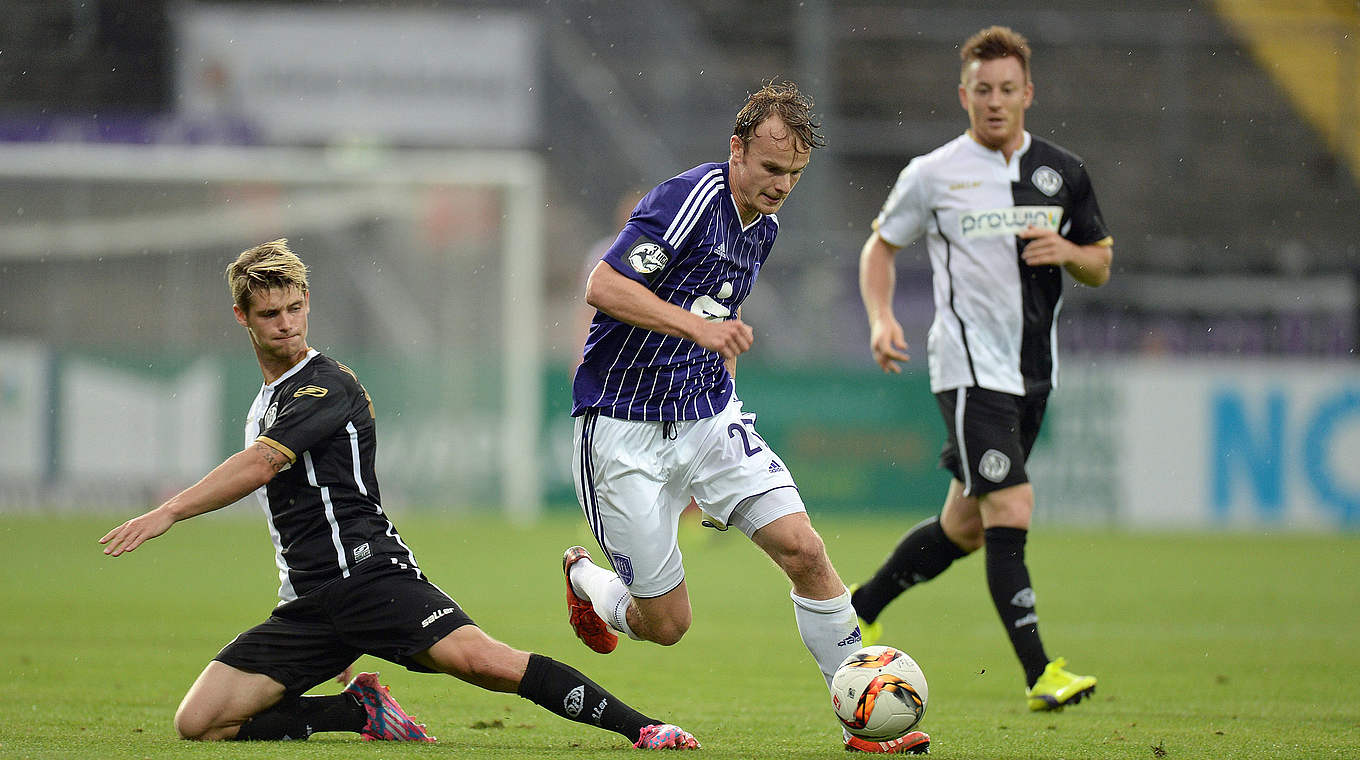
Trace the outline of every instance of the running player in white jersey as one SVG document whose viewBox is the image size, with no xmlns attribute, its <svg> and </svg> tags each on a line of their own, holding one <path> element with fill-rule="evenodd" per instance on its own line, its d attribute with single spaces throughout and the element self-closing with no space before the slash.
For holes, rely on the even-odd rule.
<svg viewBox="0 0 1360 760">
<path fill-rule="evenodd" d="M 577 671 L 550 658 L 512 648 L 486 635 L 445 592 L 429 581 L 383 509 L 376 477 L 376 421 L 369 395 L 351 370 L 307 345 L 310 296 L 306 267 L 281 238 L 243 252 L 226 270 L 237 320 L 248 332 L 265 381 L 247 417 L 245 450 L 233 455 L 197 483 L 160 506 L 111 530 L 100 541 L 115 558 L 166 532 L 175 522 L 224 507 L 254 492 L 268 522 L 280 578 L 279 603 L 264 622 L 239 635 L 208 664 L 181 702 L 173 723 L 182 738 L 205 740 L 300 740 L 322 731 L 351 731 L 369 740 L 435 741 L 400 707 L 374 673 L 360 673 L 339 695 L 303 696 L 304 692 L 349 668 L 362 653 L 378 656 L 419 672 L 441 672 L 493 691 L 515 693 L 563 717 L 617 732 L 642 749 L 696 749 L 699 743 L 683 729 L 642 715 Z"/>
<path fill-rule="evenodd" d="M 735 525 L 772 558 L 791 580 L 795 621 L 827 684 L 840 661 L 861 644 L 849 593 L 830 562 L 785 465 L 756 431 L 754 414 L 745 413 L 734 389 L 735 358 L 752 346 L 753 331 L 740 317 L 740 308 L 770 252 L 779 226 L 775 215 L 809 163 L 812 150 L 824 143 L 807 100 L 792 83 L 769 84 L 750 97 L 737 116 L 727 161 L 700 165 L 657 186 L 644 197 L 588 280 L 585 300 L 597 309 L 574 381 L 575 448 L 573 465 L 578 497 L 606 564 L 594 565 L 583 547 L 570 547 L 563 557 L 571 624 L 587 646 L 604 654 L 617 646 L 617 633 L 666 645 L 676 644 L 690 627 L 691 610 L 677 535 L 678 518 L 692 497 L 710 524 L 722 530 Z M 926 751 L 928 736 L 914 732 L 891 743 L 870 743 L 845 735 L 848 746 L 869 751 Z"/>
<path fill-rule="evenodd" d="M 981 30 L 963 44 L 959 99 L 971 122 L 968 132 L 905 167 L 876 220 L 860 257 L 861 292 L 868 315 L 872 354 L 885 372 L 900 373 L 899 363 L 908 359 L 903 331 L 892 312 L 895 252 L 924 236 L 933 271 L 935 316 L 927 341 L 929 375 L 948 433 L 940 464 L 954 475 L 941 513 L 912 528 L 875 575 L 852 594 L 867 642 L 879 638 L 877 616 L 908 587 L 937 576 L 956 559 L 985 547 L 988 589 L 1025 673 L 1029 709 L 1052 711 L 1092 694 L 1097 679 L 1066 672 L 1063 658 L 1049 659 L 1040 640 L 1034 594 L 1023 554 L 1035 500 L 1024 466 L 1039 430 L 1049 393 L 1056 383 L 1055 318 L 1062 302 L 1063 271 L 1082 284 L 1099 287 L 1109 279 L 1112 245 L 1081 158 L 1024 130 L 1024 117 L 1035 93 L 1029 70 L 1030 49 L 1025 38 L 1004 26 Z"/>
</svg>

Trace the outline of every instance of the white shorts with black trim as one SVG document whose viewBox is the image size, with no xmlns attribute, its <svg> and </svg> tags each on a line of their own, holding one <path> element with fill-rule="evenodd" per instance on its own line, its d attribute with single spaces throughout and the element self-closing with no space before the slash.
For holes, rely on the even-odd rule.
<svg viewBox="0 0 1360 760">
<path fill-rule="evenodd" d="M 579 502 L 598 543 L 633 596 L 645 598 L 658 597 L 678 587 L 685 577 L 677 536 L 680 516 L 693 498 L 709 522 L 723 530 L 733 525 L 748 536 L 782 516 L 807 511 L 787 467 L 755 430 L 755 415 L 742 413 L 742 403 L 735 396 L 719 414 L 706 419 L 666 423 L 623 420 L 602 416 L 593 410 L 575 419 L 573 473 Z"/>
</svg>

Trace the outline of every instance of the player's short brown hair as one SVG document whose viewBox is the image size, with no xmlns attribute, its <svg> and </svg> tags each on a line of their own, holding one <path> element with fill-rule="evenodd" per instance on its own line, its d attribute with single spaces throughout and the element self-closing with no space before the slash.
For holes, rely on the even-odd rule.
<svg viewBox="0 0 1360 760">
<path fill-rule="evenodd" d="M 307 266 L 288 247 L 286 238 L 281 238 L 254 247 L 243 252 L 227 268 L 225 273 L 234 304 L 248 312 L 253 294 L 275 288 L 286 289 L 296 287 L 304 294 L 308 293 Z"/>
<path fill-rule="evenodd" d="M 821 124 L 811 113 L 814 100 L 799 91 L 796 84 L 790 81 L 779 83 L 769 80 L 756 92 L 750 95 L 736 117 L 733 134 L 745 144 L 749 144 L 758 126 L 772 116 L 778 116 L 793 133 L 797 140 L 800 152 L 826 146 L 825 137 L 820 133 Z"/>
<path fill-rule="evenodd" d="M 1031 51 L 1027 38 L 1007 26 L 992 26 L 976 33 L 965 41 L 959 51 L 962 61 L 961 82 L 966 82 L 969 68 L 973 63 L 1015 56 L 1021 66 L 1027 81 L 1030 77 L 1030 61 Z"/>
</svg>

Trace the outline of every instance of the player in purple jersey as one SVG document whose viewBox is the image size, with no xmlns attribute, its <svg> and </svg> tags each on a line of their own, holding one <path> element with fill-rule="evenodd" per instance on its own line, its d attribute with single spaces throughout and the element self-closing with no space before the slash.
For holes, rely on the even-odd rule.
<svg viewBox="0 0 1360 760">
<path fill-rule="evenodd" d="M 265 622 L 237 636 L 207 665 L 181 702 L 173 724 L 183 738 L 205 740 L 260 740 L 307 739 L 313 732 L 350 731 L 370 740 L 435 741 L 402 710 L 374 673 L 361 673 L 338 695 L 303 697 L 303 693 L 348 668 L 362 654 L 373 654 L 418 672 L 441 672 L 492 691 L 515 693 L 567 719 L 615 731 L 642 749 L 693 749 L 699 743 L 683 729 L 642 715 L 574 669 L 541 655 L 514 649 L 486 635 L 453 600 L 427 579 L 381 507 L 375 472 L 376 437 L 373 405 L 352 371 L 307 346 L 309 292 L 306 267 L 281 239 L 245 251 L 227 269 L 237 322 L 247 330 L 265 381 L 248 418 L 246 445 L 194 485 L 150 511 L 115 528 L 99 540 L 115 558 L 168 531 L 176 522 L 227 506 L 253 493 L 266 513 L 280 571 L 280 603 Z"/>
<path fill-rule="evenodd" d="M 848 591 L 831 564 L 787 468 L 755 430 L 755 415 L 743 412 L 734 384 L 736 357 L 750 348 L 755 334 L 740 316 L 740 308 L 770 252 L 778 229 L 777 211 L 795 187 L 814 149 L 825 144 L 807 98 L 791 83 L 770 83 L 751 96 L 737 115 L 727 161 L 700 165 L 660 184 L 645 196 L 589 278 L 585 300 L 597 310 L 573 384 L 575 426 L 573 466 L 579 502 L 608 564 L 594 565 L 584 547 L 570 547 L 563 556 L 570 622 L 580 638 L 597 653 L 613 652 L 620 634 L 665 645 L 677 644 L 691 625 L 691 609 L 677 537 L 678 517 L 692 498 L 704 513 L 706 523 L 722 531 L 735 525 L 774 560 L 789 578 L 797 628 L 828 684 L 841 659 L 860 647 L 860 634 Z M 925 752 L 929 738 L 914 731 L 891 745 L 894 751 Z M 848 748 L 886 751 L 845 733 Z"/>
<path fill-rule="evenodd" d="M 873 357 L 885 372 L 900 372 L 899 362 L 907 360 L 904 334 L 892 312 L 895 251 L 923 237 L 934 269 L 935 315 L 927 344 L 929 376 L 948 434 L 940 462 L 953 476 L 941 513 L 910 529 L 874 576 L 854 589 L 853 600 L 867 642 L 881 636 L 880 612 L 904 590 L 942 574 L 956 559 L 985 547 L 986 584 L 1025 675 L 1027 707 L 1036 711 L 1060 709 L 1093 693 L 1097 678 L 1067 672 L 1064 658 L 1049 658 L 1042 643 L 1025 550 L 1036 498 L 1025 468 L 1057 376 L 1054 318 L 1060 309 L 1065 273 L 1084 285 L 1099 286 L 1109 280 L 1113 241 L 1106 229 L 1083 162 L 1073 154 L 1025 130 L 1025 112 L 1033 100 L 1029 46 L 1025 38 L 1007 27 L 991 27 L 975 34 L 961 46 L 960 103 L 969 116 L 969 131 L 926 155 L 915 158 L 902 172 L 860 253 L 860 279 Z M 1074 568 L 1085 558 L 1075 553 L 1065 559 Z"/>
</svg>

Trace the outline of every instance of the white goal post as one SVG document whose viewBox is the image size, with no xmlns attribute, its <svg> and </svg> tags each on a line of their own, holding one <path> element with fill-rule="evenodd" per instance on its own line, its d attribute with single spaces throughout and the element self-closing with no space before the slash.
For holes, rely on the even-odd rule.
<svg viewBox="0 0 1360 760">
<path fill-rule="evenodd" d="M 498 479 L 498 499 L 513 520 L 532 521 L 541 509 L 539 438 L 543 410 L 542 363 L 544 168 L 541 157 L 526 151 L 361 148 L 321 148 L 20 143 L 0 145 L 0 182 L 19 211 L 8 216 L 0 243 L 0 265 L 39 278 L 43 267 L 60 267 L 64 278 L 77 271 L 73 308 L 79 308 L 80 290 L 91 309 L 100 283 L 83 281 L 83 271 L 108 277 L 110 259 L 132 260 L 167 254 L 223 257 L 270 238 L 313 234 L 322 241 L 298 249 L 305 259 L 346 229 L 358 236 L 348 251 L 414 247 L 407 260 L 346 260 L 343 275 L 334 261 L 323 266 L 332 281 L 347 278 L 352 301 L 372 298 L 378 325 L 365 325 L 368 337 L 400 335 L 390 346 L 410 357 L 425 357 L 478 310 L 495 314 L 482 317 L 479 341 L 442 360 L 454 372 L 480 373 L 465 360 L 465 354 L 496 370 L 494 384 L 502 402 L 488 404 L 473 436 L 466 430 L 448 430 L 448 436 L 475 437 L 490 464 L 481 468 L 482 480 Z M 417 447 L 445 453 L 459 448 L 427 440 L 439 432 L 432 423 L 419 444 L 398 444 L 398 457 Z M 218 300 L 225 286 L 219 278 L 200 284 Z M 61 336 L 36 336 L 60 349 Z M 313 336 L 328 328 L 323 321 L 313 326 Z M 426 471 L 435 471 L 441 463 L 429 458 Z M 474 231 L 459 228 L 468 219 Z M 119 202 L 137 194 L 138 202 Z"/>
</svg>

